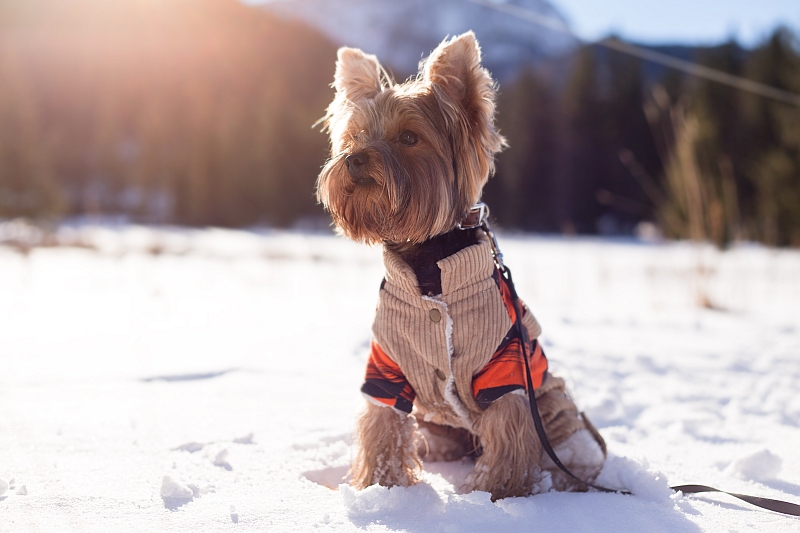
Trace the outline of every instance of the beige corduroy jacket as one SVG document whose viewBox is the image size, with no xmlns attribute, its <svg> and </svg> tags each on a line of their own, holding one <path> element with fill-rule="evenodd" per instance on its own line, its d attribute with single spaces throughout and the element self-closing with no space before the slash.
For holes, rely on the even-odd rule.
<svg viewBox="0 0 800 533">
<path fill-rule="evenodd" d="M 400 368 L 416 393 L 414 404 L 426 421 L 470 429 L 482 411 L 472 394 L 472 377 L 486 365 L 508 332 L 512 324 L 493 275 L 495 268 L 488 238 L 483 237 L 479 243 L 468 247 L 438 262 L 441 272 L 442 294 L 435 297 L 421 296 L 414 271 L 397 254 L 389 250 L 384 251 L 386 279 L 381 291 L 373 331 L 375 339 L 386 353 Z M 540 335 L 541 329 L 531 312 L 525 312 L 523 320 L 532 341 Z"/>
</svg>

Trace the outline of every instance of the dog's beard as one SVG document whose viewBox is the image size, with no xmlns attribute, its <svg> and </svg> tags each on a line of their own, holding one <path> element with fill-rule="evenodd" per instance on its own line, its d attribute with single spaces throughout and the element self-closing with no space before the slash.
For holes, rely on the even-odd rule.
<svg viewBox="0 0 800 533">
<path fill-rule="evenodd" d="M 354 179 L 348 171 L 345 161 L 346 153 L 340 154 L 329 161 L 320 175 L 318 197 L 327 206 L 339 231 L 353 240 L 371 243 L 420 243 L 434 236 L 451 230 L 461 219 L 469 206 L 469 200 L 458 195 L 454 185 L 453 167 L 447 158 L 433 150 L 417 147 L 414 156 L 403 156 L 388 143 L 373 143 L 363 151 L 368 154 L 369 160 L 359 174 L 360 180 Z"/>
<path fill-rule="evenodd" d="M 338 51 L 334 84 L 336 94 L 322 119 L 331 140 L 332 158 L 319 176 L 317 197 L 331 213 L 340 233 L 357 241 L 416 244 L 453 229 L 480 195 L 484 184 L 494 170 L 494 154 L 501 150 L 505 142 L 494 126 L 495 86 L 490 74 L 480 64 L 480 49 L 472 32 L 442 42 L 421 64 L 418 76 L 399 85 L 391 79 L 375 57 L 352 48 L 343 48 Z M 346 158 L 352 156 L 349 173 Z"/>
</svg>

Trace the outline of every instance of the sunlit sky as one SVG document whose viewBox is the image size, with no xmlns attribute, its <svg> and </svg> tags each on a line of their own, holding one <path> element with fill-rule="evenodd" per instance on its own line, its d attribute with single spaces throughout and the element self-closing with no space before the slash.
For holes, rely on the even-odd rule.
<svg viewBox="0 0 800 533">
<path fill-rule="evenodd" d="M 757 44 L 779 24 L 785 24 L 798 32 L 800 28 L 800 0 L 549 0 L 567 17 L 574 32 L 581 38 L 587 40 L 596 40 L 613 32 L 626 39 L 648 43 L 671 43 L 700 44 L 717 43 L 733 36 L 746 45 Z"/>
<path fill-rule="evenodd" d="M 693 44 L 713 44 L 735 37 L 743 44 L 750 46 L 758 43 L 778 25 L 785 24 L 800 34 L 800 0 L 549 0 L 568 18 L 571 27 L 579 38 L 589 41 L 597 40 L 613 32 L 622 37 L 639 42 L 657 44 L 670 43 Z M 242 0 L 250 4 L 266 3 L 270 0 Z"/>
</svg>

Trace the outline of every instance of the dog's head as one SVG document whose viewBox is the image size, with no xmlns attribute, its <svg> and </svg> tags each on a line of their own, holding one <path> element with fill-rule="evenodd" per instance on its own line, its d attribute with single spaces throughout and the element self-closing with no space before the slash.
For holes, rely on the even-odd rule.
<svg viewBox="0 0 800 533">
<path fill-rule="evenodd" d="M 505 142 L 494 127 L 495 85 L 490 75 L 480 64 L 480 49 L 473 33 L 469 32 L 441 43 L 421 64 L 418 76 L 402 84 L 394 83 L 375 57 L 353 48 L 341 48 L 338 52 L 334 85 L 337 94 L 328 108 L 325 123 L 331 139 L 331 158 L 320 173 L 317 186 L 317 197 L 330 212 L 339 231 L 349 238 L 370 243 L 418 243 L 454 228 L 480 196 L 483 187 L 494 168 L 494 154 L 501 150 Z"/>
</svg>

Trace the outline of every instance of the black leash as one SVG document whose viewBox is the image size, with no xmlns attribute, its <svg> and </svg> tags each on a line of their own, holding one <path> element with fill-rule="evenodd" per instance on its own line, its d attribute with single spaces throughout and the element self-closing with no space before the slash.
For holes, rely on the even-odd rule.
<svg viewBox="0 0 800 533">
<path fill-rule="evenodd" d="M 729 492 L 702 485 L 697 485 L 690 484 L 669 487 L 674 491 L 679 491 L 685 494 L 690 494 L 708 492 L 717 492 L 726 494 L 744 501 L 758 507 L 788 515 L 800 517 L 800 505 L 795 504 L 784 501 Z"/>
<path fill-rule="evenodd" d="M 535 397 L 535 390 L 533 386 L 528 355 L 528 344 L 529 340 L 527 330 L 522 323 L 522 315 L 518 297 L 510 271 L 507 267 L 501 266 L 500 272 L 506 282 L 511 294 L 515 309 L 517 330 L 522 348 L 522 356 L 525 363 L 527 386 L 530 410 L 536 430 L 543 448 L 555 465 L 567 475 L 585 486 L 590 487 L 602 492 L 632 495 L 630 491 L 618 489 L 612 489 L 590 483 L 578 477 L 566 468 L 557 456 L 546 434 Z"/>
<path fill-rule="evenodd" d="M 479 203 L 469 211 L 473 219 L 467 224 L 463 224 L 464 229 L 471 227 L 480 227 L 490 239 L 495 263 L 501 275 L 506 282 L 512 297 L 516 314 L 516 321 L 517 331 L 522 348 L 522 355 L 525 363 L 527 387 L 530 410 L 536 431 L 543 448 L 555 465 L 569 477 L 585 486 L 602 492 L 632 495 L 632 492 L 621 489 L 612 489 L 590 483 L 576 476 L 566 468 L 557 456 L 546 434 L 536 401 L 528 356 L 528 333 L 522 322 L 522 315 L 518 296 L 515 288 L 510 270 L 504 265 L 496 238 L 488 223 L 489 210 L 485 204 Z M 688 484 L 669 487 L 674 491 L 689 494 L 712 492 L 724 493 L 758 507 L 791 516 L 800 516 L 800 505 L 784 501 L 741 494 L 724 491 L 703 485 Z"/>
</svg>

